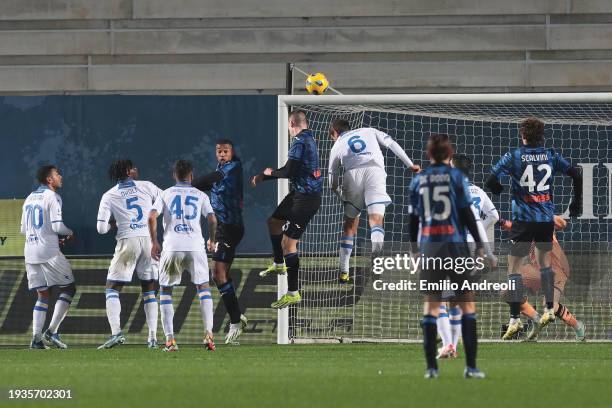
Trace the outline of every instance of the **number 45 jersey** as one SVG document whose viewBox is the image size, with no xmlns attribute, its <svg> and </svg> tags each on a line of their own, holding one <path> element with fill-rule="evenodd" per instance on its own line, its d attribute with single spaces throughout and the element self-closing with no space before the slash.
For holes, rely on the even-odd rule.
<svg viewBox="0 0 612 408">
<path fill-rule="evenodd" d="M 133 180 L 129 179 L 114 186 L 103 195 L 101 200 L 97 220 L 104 222 L 108 222 L 112 214 L 116 222 L 117 226 L 116 240 L 131 237 L 149 237 L 148 224 L 148 217 L 151 209 L 154 202 L 161 193 L 161 189 L 149 181 Z"/>
<path fill-rule="evenodd" d="M 512 205 L 513 221 L 540 222 L 553 222 L 554 206 L 551 187 L 554 176 L 556 172 L 567 173 L 571 167 L 570 163 L 552 149 L 541 147 L 531 147 L 523 146 L 511 152 L 506 153 L 492 169 L 492 173 L 499 178 L 508 175 L 511 179 Z"/>
<path fill-rule="evenodd" d="M 205 244 L 201 229 L 201 217 L 205 217 L 209 214 L 214 214 L 209 198 L 206 194 L 186 183 L 179 182 L 174 186 L 164 190 L 155 202 L 152 209 L 163 215 L 164 236 L 163 251 L 205 251 Z"/>
</svg>

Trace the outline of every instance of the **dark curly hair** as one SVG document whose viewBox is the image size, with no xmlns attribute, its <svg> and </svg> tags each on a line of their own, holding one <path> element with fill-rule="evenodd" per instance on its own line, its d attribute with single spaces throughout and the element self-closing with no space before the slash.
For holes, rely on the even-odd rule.
<svg viewBox="0 0 612 408">
<path fill-rule="evenodd" d="M 534 147 L 539 146 L 543 143 L 544 139 L 544 123 L 536 117 L 529 117 L 521 122 L 519 126 L 519 130 L 521 137 L 525 139 L 527 146 Z"/>
</svg>

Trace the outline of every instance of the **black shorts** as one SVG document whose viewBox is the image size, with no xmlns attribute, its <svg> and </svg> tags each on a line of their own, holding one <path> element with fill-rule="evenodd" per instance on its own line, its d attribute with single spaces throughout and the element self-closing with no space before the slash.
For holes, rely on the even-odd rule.
<svg viewBox="0 0 612 408">
<path fill-rule="evenodd" d="M 510 255 L 521 257 L 528 256 L 533 241 L 540 251 L 547 252 L 551 251 L 554 231 L 554 222 L 535 222 L 513 221 L 510 236 L 512 244 L 510 251 Z"/>
<path fill-rule="evenodd" d="M 241 225 L 218 223 L 216 230 L 216 237 L 217 245 L 212 257 L 212 260 L 227 263 L 231 263 L 235 256 L 236 248 L 242 239 L 244 234 L 244 227 Z"/>
<path fill-rule="evenodd" d="M 419 277 L 419 287 L 422 293 L 434 298 L 432 300 L 442 301 L 442 295 L 450 291 L 454 291 L 455 297 L 467 291 L 462 288 L 465 282 L 472 283 L 477 282 L 480 277 L 480 271 L 475 266 L 476 262 L 469 249 L 467 243 L 447 243 L 441 244 L 428 244 L 426 247 L 420 246 L 423 251 L 422 262 L 428 262 L 422 265 Z M 437 284 L 429 286 L 426 284 Z M 457 285 L 452 288 L 451 285 Z"/>
<path fill-rule="evenodd" d="M 292 192 L 286 196 L 278 206 L 272 215 L 273 218 L 286 221 L 286 223 L 283 227 L 283 234 L 292 239 L 300 239 L 310 221 L 317 212 L 321 204 L 321 195 L 308 195 Z"/>
</svg>

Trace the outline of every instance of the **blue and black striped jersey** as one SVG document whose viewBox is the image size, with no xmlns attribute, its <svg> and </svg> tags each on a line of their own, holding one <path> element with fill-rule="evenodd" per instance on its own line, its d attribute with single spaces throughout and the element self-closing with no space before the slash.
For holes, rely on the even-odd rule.
<svg viewBox="0 0 612 408">
<path fill-rule="evenodd" d="M 236 225 L 243 225 L 242 208 L 243 210 L 243 174 L 242 165 L 239 160 L 233 160 L 218 165 L 216 170 L 223 174 L 223 179 L 213 184 L 211 191 L 211 204 L 220 223 Z"/>
<path fill-rule="evenodd" d="M 505 154 L 493 168 L 492 172 L 498 179 L 508 175 L 511 179 L 512 209 L 512 219 L 516 221 L 537 222 L 553 222 L 554 206 L 551 184 L 555 173 L 560 172 L 566 174 L 570 170 L 571 166 L 567 160 L 550 148 L 540 147 L 531 147 L 523 146 Z"/>
<path fill-rule="evenodd" d="M 294 138 L 288 153 L 288 159 L 299 162 L 298 170 L 296 175 L 290 178 L 290 190 L 298 193 L 312 195 L 320 195 L 322 192 L 322 187 L 323 181 L 321 176 L 319 156 L 317 146 L 311 131 L 306 129 L 297 134 Z"/>
<path fill-rule="evenodd" d="M 448 242 L 461 243 L 466 242 L 467 231 L 460 219 L 460 210 L 469 207 L 473 201 L 470 194 L 468 180 L 461 171 L 445 164 L 434 164 L 415 176 L 410 187 L 411 201 L 411 213 L 418 216 L 421 228 L 420 239 L 421 244 L 426 243 L 441 243 Z"/>
</svg>

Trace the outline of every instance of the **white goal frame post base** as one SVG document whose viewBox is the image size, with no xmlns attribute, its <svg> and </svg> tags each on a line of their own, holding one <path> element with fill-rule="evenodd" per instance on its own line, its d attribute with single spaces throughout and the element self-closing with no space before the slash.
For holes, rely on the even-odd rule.
<svg viewBox="0 0 612 408">
<path fill-rule="evenodd" d="M 288 116 L 290 107 L 296 105 L 389 105 L 412 104 L 556 104 L 583 103 L 612 103 L 612 92 L 586 92 L 582 93 L 499 93 L 477 94 L 386 94 L 342 95 L 278 95 L 278 167 L 284 165 L 288 158 L 289 139 L 288 128 Z M 277 344 L 289 344 L 289 308 L 278 309 L 277 324 Z M 289 192 L 288 180 L 282 179 L 278 181 L 277 200 L 279 204 Z M 278 299 L 287 292 L 287 275 L 278 275 Z"/>
</svg>

